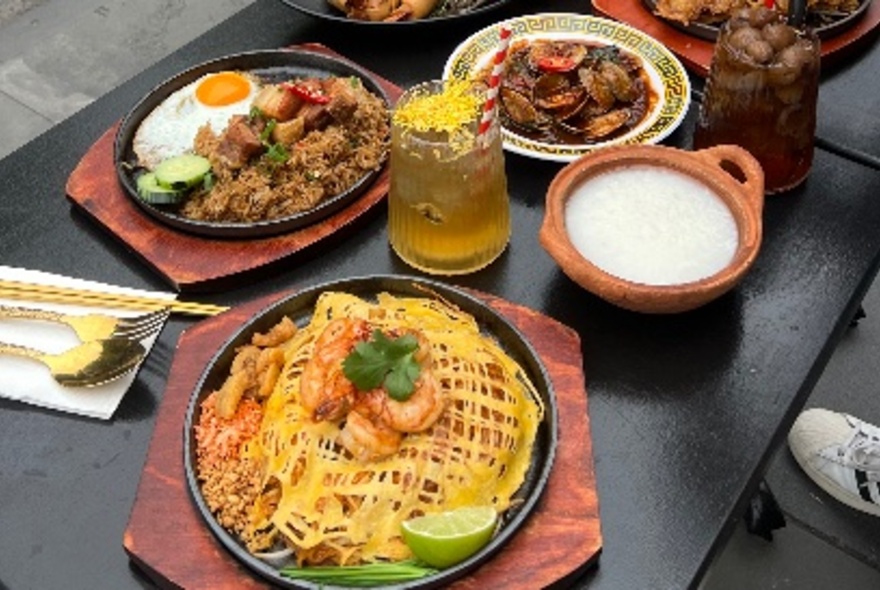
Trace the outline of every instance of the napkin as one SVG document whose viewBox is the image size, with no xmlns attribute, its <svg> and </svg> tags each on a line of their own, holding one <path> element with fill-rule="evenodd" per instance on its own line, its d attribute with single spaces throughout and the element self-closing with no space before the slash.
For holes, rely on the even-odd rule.
<svg viewBox="0 0 880 590">
<path fill-rule="evenodd" d="M 0 396 L 43 407 L 104 420 L 110 419 L 135 378 L 139 367 L 120 378 L 106 384 L 94 387 L 63 387 L 54 380 L 46 367 L 35 360 L 9 355 L 0 355 Z M 47 353 L 57 353 L 78 345 L 80 341 L 70 327 L 60 323 L 6 318 L 0 317 L 0 341 L 32 347 Z M 0 265 L 0 279 L 85 289 L 104 292 L 154 297 L 173 300 L 177 297 L 175 293 L 138 290 L 38 271 Z M 100 313 L 122 317 L 136 316 L 144 312 L 97 307 L 12 300 L 0 298 L 0 304 L 4 305 L 51 310 L 73 315 Z M 148 353 L 159 333 L 141 342 Z"/>
</svg>

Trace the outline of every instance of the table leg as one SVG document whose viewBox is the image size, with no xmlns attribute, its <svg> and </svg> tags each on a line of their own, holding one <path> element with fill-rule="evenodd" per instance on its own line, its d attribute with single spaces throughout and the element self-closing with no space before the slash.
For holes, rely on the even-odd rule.
<svg viewBox="0 0 880 590">
<path fill-rule="evenodd" d="M 866 313 L 864 309 L 863 305 L 860 305 L 850 322 L 850 327 L 854 327 L 857 326 L 860 320 L 866 317 Z"/>
<path fill-rule="evenodd" d="M 761 481 L 758 489 L 752 498 L 745 515 L 746 526 L 749 533 L 758 535 L 769 541 L 772 541 L 772 530 L 783 528 L 786 524 L 785 518 L 766 481 Z"/>
</svg>

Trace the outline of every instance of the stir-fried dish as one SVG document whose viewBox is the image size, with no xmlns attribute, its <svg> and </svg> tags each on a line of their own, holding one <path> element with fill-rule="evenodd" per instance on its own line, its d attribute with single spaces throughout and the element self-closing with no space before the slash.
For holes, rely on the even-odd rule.
<svg viewBox="0 0 880 590">
<path fill-rule="evenodd" d="M 595 44 L 576 40 L 523 39 L 514 42 L 510 48 L 499 93 L 502 124 L 516 134 L 535 140 L 559 144 L 591 144 L 619 137 L 637 126 L 644 118 L 657 98 L 640 60 L 615 46 Z M 487 80 L 491 70 L 487 69 L 480 75 Z"/>
<path fill-rule="evenodd" d="M 428 17 L 441 17 L 459 14 L 479 5 L 484 4 L 486 0 L 327 0 L 332 6 L 342 12 L 350 19 L 368 21 L 380 21 L 391 22 L 416 20 Z"/>
<path fill-rule="evenodd" d="M 474 317 L 439 299 L 381 294 L 371 302 L 343 292 L 325 292 L 318 300 L 311 321 L 299 330 L 288 318 L 238 351 L 225 385 L 204 399 L 195 432 L 198 476 L 204 498 L 220 524 L 235 535 L 255 555 L 286 550 L 299 565 L 397 562 L 413 556 L 402 538 L 401 523 L 414 517 L 469 506 L 490 506 L 503 513 L 525 478 L 544 408 L 540 397 L 521 367 L 491 338 L 481 333 Z"/>
<path fill-rule="evenodd" d="M 731 17 L 736 10 L 751 6 L 766 6 L 765 0 L 656 0 L 656 13 L 661 17 L 686 24 L 693 22 L 715 23 L 724 21 Z M 864 0 L 808 0 L 807 4 L 808 14 L 819 22 L 832 19 L 855 11 Z M 781 12 L 787 12 L 789 0 L 776 0 L 775 5 Z"/>
<path fill-rule="evenodd" d="M 139 197 L 152 204 L 163 206 L 185 218 L 215 222 L 253 222 L 283 218 L 312 209 L 326 200 L 341 194 L 384 164 L 389 149 L 390 115 L 384 100 L 370 92 L 357 77 L 302 78 L 267 84 L 251 75 L 234 72 L 222 72 L 208 75 L 171 95 L 143 120 L 134 137 L 133 148 L 144 171 L 137 179 Z"/>
</svg>

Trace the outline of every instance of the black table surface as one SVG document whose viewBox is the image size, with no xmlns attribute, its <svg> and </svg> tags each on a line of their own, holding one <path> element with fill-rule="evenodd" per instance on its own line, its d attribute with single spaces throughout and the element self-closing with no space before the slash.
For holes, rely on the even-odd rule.
<svg viewBox="0 0 880 590">
<path fill-rule="evenodd" d="M 819 94 L 819 118 L 817 122 L 817 135 L 821 138 L 820 145 L 861 161 L 880 170 L 880 109 L 876 98 L 880 92 L 880 51 L 865 50 L 864 45 L 875 43 L 878 32 L 874 30 L 863 42 L 856 44 L 852 52 L 847 52 L 830 67 L 823 68 L 823 81 Z"/>
<path fill-rule="evenodd" d="M 589 294 L 565 277 L 536 241 L 547 185 L 562 165 L 507 154 L 514 236 L 505 254 L 487 270 L 449 282 L 482 290 L 540 311 L 576 329 L 582 337 L 604 545 L 598 565 L 573 583 L 578 587 L 602 589 L 694 588 L 734 527 L 876 273 L 880 251 L 880 175 L 875 168 L 820 148 L 808 181 L 802 187 L 766 201 L 764 245 L 754 267 L 737 289 L 699 310 L 672 316 L 648 316 L 620 310 Z M 404 87 L 439 74 L 452 48 L 472 32 L 500 18 L 537 10 L 529 0 L 516 0 L 493 13 L 453 24 L 383 29 L 333 24 L 304 15 L 275 0 L 260 0 L 0 162 L 1 263 L 141 288 L 162 289 L 167 287 L 129 251 L 70 204 L 64 197 L 65 180 L 92 143 L 155 85 L 188 66 L 225 54 L 313 41 L 323 43 Z M 104 423 L 0 400 L 0 584 L 13 588 L 134 588 L 151 586 L 123 552 L 122 541 L 179 334 L 196 320 L 173 317 L 113 419 Z M 353 234 L 341 237 L 226 291 L 199 295 L 202 300 L 234 305 L 264 294 L 344 277 L 378 273 L 415 274 L 388 249 L 384 210 Z M 866 70 L 857 62 L 827 80 L 846 104 L 822 105 L 819 118 L 872 98 L 839 89 L 855 87 Z M 589 11 L 586 1 L 543 1 L 542 11 Z M 694 113 L 665 143 L 688 148 Z M 879 52 L 870 47 L 858 59 L 876 63 Z"/>
</svg>

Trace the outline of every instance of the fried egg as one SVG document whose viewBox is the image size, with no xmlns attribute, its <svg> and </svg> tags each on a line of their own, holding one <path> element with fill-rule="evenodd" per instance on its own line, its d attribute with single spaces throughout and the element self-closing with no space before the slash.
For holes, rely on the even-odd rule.
<svg viewBox="0 0 880 590">
<path fill-rule="evenodd" d="M 261 87 L 259 80 L 250 74 L 230 71 L 224 71 L 206 75 L 171 94 L 144 119 L 136 132 L 133 141 L 133 149 L 141 165 L 151 170 L 162 160 L 192 151 L 195 135 L 203 125 L 208 124 L 215 133 L 221 133 L 233 115 L 248 115 L 253 99 Z"/>
</svg>

